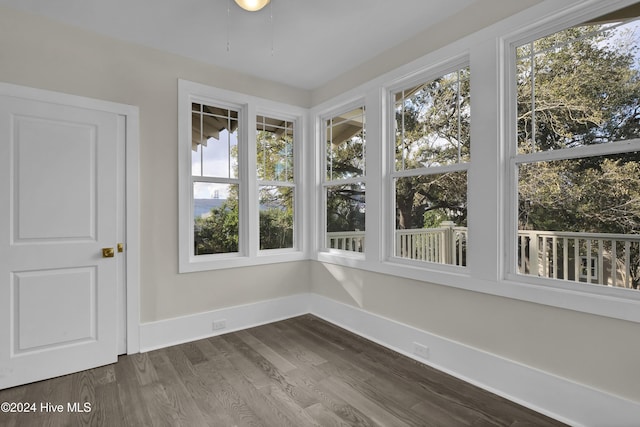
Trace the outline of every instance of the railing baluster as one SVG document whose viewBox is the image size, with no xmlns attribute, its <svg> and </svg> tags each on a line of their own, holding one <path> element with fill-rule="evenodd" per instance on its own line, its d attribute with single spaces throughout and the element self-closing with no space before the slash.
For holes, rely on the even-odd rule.
<svg viewBox="0 0 640 427">
<path fill-rule="evenodd" d="M 598 272 L 598 283 L 601 284 L 606 285 L 606 283 L 604 283 L 604 262 L 603 264 L 604 259 L 603 255 L 604 249 L 604 240 L 599 238 L 598 243 L 598 262 L 597 266 Z"/>
<path fill-rule="evenodd" d="M 568 280 L 568 257 L 569 259 L 568 252 L 568 243 L 569 239 L 565 236 L 563 239 L 563 270 L 562 279 L 564 280 Z"/>
<path fill-rule="evenodd" d="M 587 283 L 591 283 L 591 261 L 590 263 L 591 257 L 592 245 L 592 241 L 591 239 L 587 239 L 587 255 L 586 257 L 587 261 L 586 265 L 587 277 Z"/>
<path fill-rule="evenodd" d="M 617 286 L 617 246 L 618 241 L 616 240 L 612 240 L 611 259 L 611 266 L 610 268 L 611 272 L 611 276 L 612 286 L 615 287 Z"/>
<path fill-rule="evenodd" d="M 625 267 L 625 283 L 624 287 L 626 288 L 630 288 L 630 258 L 631 242 L 629 241 L 625 241 L 625 263 L 624 261 Z"/>
<path fill-rule="evenodd" d="M 580 254 L 579 256 L 580 251 L 579 246 L 580 248 L 580 239 L 578 238 L 574 238 L 574 281 L 579 282 L 580 280 L 581 267 L 580 258 Z"/>
<path fill-rule="evenodd" d="M 551 266 L 553 270 L 553 278 L 557 278 L 557 268 L 558 270 L 557 263 L 557 240 L 556 236 L 552 236 L 552 246 L 553 244 L 552 253 L 552 264 Z"/>
<path fill-rule="evenodd" d="M 527 247 L 528 243 L 527 236 L 523 235 L 519 236 L 520 240 L 520 256 L 519 265 L 521 275 L 526 273 L 526 259 L 527 259 L 526 255 Z"/>
<path fill-rule="evenodd" d="M 548 265 L 547 244 L 547 239 L 546 235 L 541 237 L 542 241 L 542 259 L 541 257 L 542 265 L 542 277 L 547 277 L 548 273 Z"/>
</svg>

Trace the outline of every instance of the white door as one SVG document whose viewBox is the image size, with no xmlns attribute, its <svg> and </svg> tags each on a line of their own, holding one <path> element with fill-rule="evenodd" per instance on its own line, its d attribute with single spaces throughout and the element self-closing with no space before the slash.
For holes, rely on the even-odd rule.
<svg viewBox="0 0 640 427">
<path fill-rule="evenodd" d="M 118 310 L 118 287 L 123 256 L 117 249 L 118 238 L 122 233 L 117 222 L 119 215 L 118 184 L 118 154 L 124 145 L 123 117 L 112 113 L 2 95 L 0 99 L 0 389 L 112 363 L 117 360 Z M 114 248 L 114 258 L 103 257 L 103 248 Z"/>
</svg>

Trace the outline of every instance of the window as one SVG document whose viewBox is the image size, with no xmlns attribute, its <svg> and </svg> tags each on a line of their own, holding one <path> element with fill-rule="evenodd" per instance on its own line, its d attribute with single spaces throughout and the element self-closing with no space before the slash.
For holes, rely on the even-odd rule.
<svg viewBox="0 0 640 427">
<path fill-rule="evenodd" d="M 365 213 L 366 209 L 365 194 L 365 106 L 359 106 L 342 113 L 334 115 L 324 120 L 325 160 L 324 188 L 326 220 L 326 237 L 325 248 L 353 252 L 364 252 L 365 238 Z"/>
<path fill-rule="evenodd" d="M 193 231 L 194 252 L 195 256 L 225 253 L 239 252 L 239 210 L 240 182 L 238 172 L 238 136 L 239 116 L 238 111 L 230 108 L 199 103 L 192 103 L 192 136 L 191 140 L 194 226 Z"/>
<path fill-rule="evenodd" d="M 295 191 L 294 168 L 294 131 L 293 122 L 259 115 L 257 119 L 256 155 L 259 201 L 260 250 L 273 249 L 294 248 L 294 205 Z"/>
<path fill-rule="evenodd" d="M 514 270 L 518 275 L 637 290 L 640 279 L 640 57 L 638 53 L 640 26 L 635 17 L 626 18 L 624 9 L 613 18 L 596 19 L 516 46 L 514 119 L 516 131 L 512 149 L 511 166 L 517 186 L 517 195 L 513 208 L 517 230 L 512 249 Z"/>
<path fill-rule="evenodd" d="M 304 184 L 296 159 L 303 155 L 302 132 L 306 110 L 296 107 L 259 98 L 179 80 L 179 272 L 199 271 L 300 260 L 305 258 L 298 218 L 303 217 L 303 207 L 297 195 Z"/>
<path fill-rule="evenodd" d="M 393 158 L 394 164 L 392 175 L 395 212 L 394 257 L 417 261 L 466 266 L 467 248 L 467 174 L 470 157 L 470 69 L 465 65 L 432 80 L 411 85 L 400 90 L 392 92 L 394 128 Z"/>
</svg>

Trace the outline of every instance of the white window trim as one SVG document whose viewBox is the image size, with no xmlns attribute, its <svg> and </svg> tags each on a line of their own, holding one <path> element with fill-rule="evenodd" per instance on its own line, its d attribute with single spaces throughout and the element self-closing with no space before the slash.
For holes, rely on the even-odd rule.
<svg viewBox="0 0 640 427">
<path fill-rule="evenodd" d="M 510 35 L 502 40 L 503 47 L 504 103 L 505 130 L 503 144 L 505 151 L 505 214 L 507 229 L 504 234 L 505 262 L 503 266 L 504 282 L 508 286 L 534 285 L 540 292 L 535 301 L 556 306 L 557 292 L 565 292 L 565 296 L 573 294 L 580 294 L 589 299 L 593 299 L 587 311 L 612 317 L 620 317 L 621 307 L 615 302 L 619 299 L 623 305 L 640 306 L 640 292 L 628 289 L 586 284 L 521 274 L 516 269 L 517 206 L 518 198 L 517 168 L 520 164 L 565 159 L 572 159 L 598 155 L 640 151 L 640 140 L 637 139 L 598 145 L 523 154 L 518 155 L 515 140 L 516 130 L 516 102 L 515 98 L 516 84 L 515 67 L 516 47 L 565 29 L 622 7 L 628 2 L 618 2 L 612 7 L 612 3 L 592 2 L 587 6 L 573 8 L 560 15 L 545 20 Z M 640 316 L 634 315 L 635 321 L 640 321 Z"/>
<path fill-rule="evenodd" d="M 568 0 L 559 4 L 553 1 L 546 1 L 506 20 L 472 34 L 315 106 L 310 111 L 313 126 L 305 126 L 307 110 L 291 111 L 294 115 L 300 114 L 303 138 L 315 144 L 304 156 L 304 142 L 299 140 L 297 166 L 303 168 L 297 190 L 304 197 L 297 197 L 296 216 L 300 235 L 305 238 L 299 252 L 239 258 L 202 266 L 193 266 L 184 260 L 183 219 L 189 217 L 191 188 L 180 182 L 180 271 L 195 271 L 262 264 L 279 261 L 311 259 L 408 279 L 540 304 L 640 323 L 640 291 L 594 287 L 597 291 L 559 283 L 548 284 L 533 277 L 508 275 L 510 240 L 514 227 L 510 205 L 514 187 L 509 154 L 510 136 L 514 130 L 510 117 L 510 47 L 539 35 L 545 35 L 634 3 L 634 0 Z M 472 149 L 473 161 L 469 168 L 468 202 L 469 210 L 469 257 L 466 269 L 444 265 L 415 266 L 388 258 L 389 230 L 395 227 L 395 217 L 388 208 L 391 197 L 388 186 L 389 155 L 383 142 L 389 135 L 388 103 L 390 90 L 413 79 L 420 79 L 429 74 L 437 76 L 438 70 L 452 64 L 460 57 L 468 58 L 472 73 Z M 324 147 L 322 143 L 322 117 L 364 99 L 367 117 L 366 176 L 367 188 L 366 241 L 365 256 L 323 251 L 325 220 L 323 211 Z M 255 106 L 266 100 L 187 82 L 179 84 L 185 88 L 179 91 L 180 108 L 191 108 L 183 98 L 185 93 L 204 94 L 212 98 Z M 180 139 L 185 137 L 184 126 L 190 129 L 190 121 L 185 124 L 182 112 L 179 121 Z M 180 168 L 185 168 L 190 179 L 190 151 L 187 160 L 180 158 Z M 277 112 L 286 113 L 291 107 L 275 103 Z M 255 179 L 247 182 L 257 186 Z M 489 191 L 482 195 L 478 190 Z M 298 215 L 304 218 L 301 225 Z"/>
<path fill-rule="evenodd" d="M 259 249 L 259 238 L 258 236 L 257 254 L 254 256 L 263 257 L 271 257 L 277 255 L 285 255 L 294 252 L 301 252 L 303 249 L 304 236 L 303 238 L 303 211 L 302 206 L 306 204 L 306 200 L 303 197 L 303 193 L 300 189 L 302 183 L 301 176 L 303 168 L 300 166 L 304 160 L 302 154 L 303 142 L 305 133 L 304 124 L 301 116 L 297 116 L 277 110 L 273 110 L 260 106 L 253 117 L 255 123 L 256 115 L 272 118 L 285 120 L 292 123 L 293 127 L 294 141 L 294 182 L 258 180 L 257 176 L 254 180 L 256 186 L 255 193 L 257 195 L 259 185 L 272 185 L 294 187 L 294 215 L 293 248 L 266 249 L 264 250 Z M 254 216 L 259 226 L 259 211 L 257 203 L 249 203 L 250 215 Z M 249 143 L 249 153 L 256 153 L 256 142 L 255 138 L 250 138 Z M 250 160 L 250 170 L 257 171 L 257 159 L 253 156 Z M 257 200 L 257 197 L 251 200 Z"/>
<path fill-rule="evenodd" d="M 314 126 L 309 132 L 310 138 L 316 141 L 313 163 L 317 193 L 310 217 L 316 225 L 313 260 L 331 263 L 404 278 L 613 318 L 640 323 L 640 292 L 622 289 L 602 289 L 599 294 L 580 287 L 566 287 L 563 283 L 550 285 L 526 276 L 508 277 L 509 230 L 513 229 L 509 198 L 515 188 L 509 170 L 508 138 L 514 130 L 510 120 L 509 47 L 538 34 L 550 33 L 632 4 L 635 0 L 600 0 L 572 1 L 560 3 L 546 1 L 510 18 L 461 39 L 311 108 Z M 472 150 L 473 160 L 469 169 L 469 257 L 466 271 L 454 266 L 440 265 L 416 266 L 388 259 L 389 230 L 395 226 L 394 217 L 387 210 L 391 199 L 386 183 L 388 172 L 388 154 L 380 144 L 389 135 L 387 112 L 389 100 L 388 90 L 402 83 L 437 70 L 464 56 L 468 57 L 472 73 Z M 341 105 L 360 98 L 366 98 L 367 124 L 367 184 L 367 243 L 365 260 L 320 251 L 324 237 L 321 232 L 324 221 L 317 212 L 321 203 L 322 155 L 319 117 Z"/>
<path fill-rule="evenodd" d="M 301 159 L 304 159 L 305 133 L 307 110 L 297 107 L 231 91 L 212 87 L 180 79 L 178 83 L 178 155 L 179 247 L 179 272 L 183 273 L 302 260 L 308 258 L 304 245 L 305 236 L 308 232 L 303 220 L 306 203 L 299 197 L 294 198 L 294 249 L 259 250 L 259 213 L 257 204 L 258 186 L 256 167 L 256 141 L 251 136 L 256 127 L 256 114 L 273 116 L 289 120 L 294 123 L 294 159 L 296 195 L 304 194 L 304 169 L 301 165 Z M 231 254 L 219 254 L 195 256 L 193 252 L 193 201 L 191 161 L 191 102 L 201 102 L 232 107 L 240 111 L 239 117 L 240 125 L 238 131 L 240 198 L 240 226 L 239 230 L 240 252 Z"/>
<path fill-rule="evenodd" d="M 472 161 L 435 167 L 427 167 L 397 171 L 395 163 L 395 116 L 393 112 L 395 108 L 394 94 L 411 87 L 428 82 L 466 67 L 470 67 L 470 60 L 468 54 L 464 54 L 427 69 L 423 70 L 409 77 L 396 81 L 385 89 L 385 99 L 387 123 L 387 131 L 386 138 L 382 143 L 387 161 L 384 167 L 386 179 L 385 188 L 387 210 L 385 210 L 384 231 L 387 243 L 384 247 L 384 258 L 387 265 L 394 265 L 398 267 L 409 266 L 427 272 L 441 272 L 462 275 L 468 274 L 468 266 L 460 266 L 408 259 L 395 256 L 396 224 L 394 179 L 402 177 L 423 176 L 465 171 L 468 179 Z M 469 185 L 467 185 L 467 202 L 469 199 Z M 467 262 L 470 254 L 467 248 Z M 473 86 L 470 91 L 473 95 Z"/>
<path fill-rule="evenodd" d="M 326 202 L 326 190 L 329 186 L 354 183 L 365 183 L 365 199 L 368 208 L 368 183 L 367 178 L 370 165 L 368 161 L 369 148 L 368 141 L 368 112 L 365 97 L 357 98 L 335 106 L 321 113 L 316 116 L 317 136 L 316 153 L 318 168 L 318 187 L 319 224 L 317 238 L 318 254 L 333 262 L 340 259 L 345 265 L 356 266 L 365 260 L 368 243 L 369 227 L 365 225 L 365 251 L 361 253 L 328 248 L 326 246 L 327 225 Z M 334 180 L 328 180 L 326 176 L 327 167 L 326 156 L 326 120 L 360 107 L 364 107 L 365 121 L 365 129 L 367 129 L 367 137 L 365 143 L 365 172 L 363 176 L 353 178 Z M 368 218 L 369 212 L 365 212 L 365 222 L 368 226 Z"/>
</svg>

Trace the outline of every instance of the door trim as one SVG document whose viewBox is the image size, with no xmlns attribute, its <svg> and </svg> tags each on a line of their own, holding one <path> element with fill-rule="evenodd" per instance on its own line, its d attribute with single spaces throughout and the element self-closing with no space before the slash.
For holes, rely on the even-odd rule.
<svg viewBox="0 0 640 427">
<path fill-rule="evenodd" d="M 128 355 L 140 352 L 140 300 L 139 296 L 140 282 L 140 233 L 139 218 L 140 213 L 139 200 L 139 108 L 135 106 L 62 93 L 0 82 L 0 95 L 96 110 L 116 114 L 125 117 L 125 226 L 126 248 L 125 252 L 126 308 L 126 351 Z"/>
</svg>

